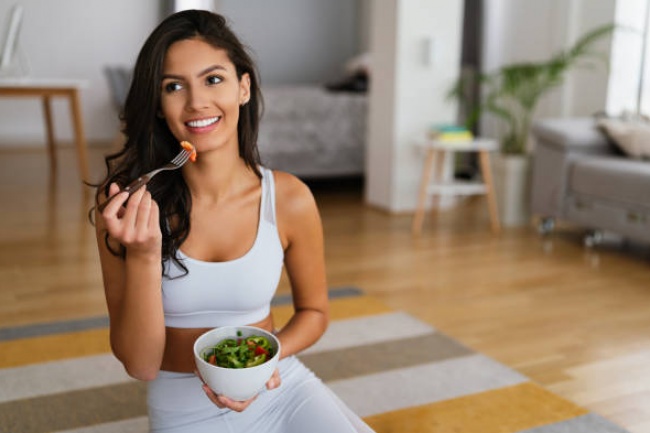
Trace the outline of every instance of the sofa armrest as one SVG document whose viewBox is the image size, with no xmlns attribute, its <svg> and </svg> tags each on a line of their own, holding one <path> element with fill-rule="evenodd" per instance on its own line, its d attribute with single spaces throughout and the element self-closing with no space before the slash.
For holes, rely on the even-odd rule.
<svg viewBox="0 0 650 433">
<path fill-rule="evenodd" d="M 535 140 L 535 146 L 532 153 L 533 161 L 533 172 L 531 186 L 531 213 L 545 217 L 563 218 L 565 211 L 564 201 L 568 193 L 568 180 L 571 168 L 575 160 L 591 155 L 603 155 L 615 153 L 613 146 L 604 133 L 599 130 L 596 120 L 592 118 L 572 118 L 570 119 L 547 119 L 536 122 L 533 126 L 531 132 Z"/>
<path fill-rule="evenodd" d="M 546 146 L 562 152 L 573 152 L 589 154 L 603 154 L 612 153 L 613 149 L 612 143 L 607 137 L 599 128 L 595 119 L 591 118 L 570 118 L 568 119 L 546 119 L 535 122 L 531 129 L 532 134 L 535 139 L 536 146 Z"/>
</svg>

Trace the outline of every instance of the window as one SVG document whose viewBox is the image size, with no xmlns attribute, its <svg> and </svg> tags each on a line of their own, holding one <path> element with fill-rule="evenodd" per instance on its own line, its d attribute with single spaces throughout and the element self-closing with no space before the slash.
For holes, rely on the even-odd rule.
<svg viewBox="0 0 650 433">
<path fill-rule="evenodd" d="M 610 73 L 607 96 L 607 113 L 616 116 L 626 113 L 650 115 L 650 33 L 648 28 L 650 9 L 650 0 L 620 0 L 616 2 L 615 22 L 619 25 L 613 35 L 610 63 Z"/>
</svg>

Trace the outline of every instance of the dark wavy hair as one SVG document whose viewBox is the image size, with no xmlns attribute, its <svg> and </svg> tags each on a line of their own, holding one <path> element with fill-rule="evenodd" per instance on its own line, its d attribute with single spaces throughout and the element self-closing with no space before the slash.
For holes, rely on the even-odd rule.
<svg viewBox="0 0 650 433">
<path fill-rule="evenodd" d="M 256 67 L 246 48 L 230 28 L 224 16 L 210 12 L 198 10 L 187 10 L 170 15 L 156 27 L 144 44 L 139 54 L 134 68 L 132 82 L 120 117 L 126 141 L 122 149 L 105 157 L 107 172 L 106 178 L 97 185 L 96 204 L 102 192 L 107 195 L 109 185 L 114 182 L 123 187 L 137 177 L 170 161 L 180 150 L 180 145 L 169 129 L 165 120 L 159 117 L 164 58 L 170 46 L 178 41 L 199 38 L 214 47 L 225 50 L 240 80 L 246 72 L 250 78 L 250 100 L 240 108 L 238 127 L 239 155 L 256 175 L 261 178 L 259 169 L 260 159 L 257 143 L 259 124 L 263 109 L 263 104 Z M 148 184 L 148 188 L 160 209 L 160 224 L 163 236 L 162 247 L 162 260 L 172 259 L 185 269 L 177 256 L 178 248 L 188 236 L 190 225 L 191 195 L 179 169 L 157 176 Z M 117 256 L 125 257 L 126 252 L 122 245 L 117 251 L 109 246 L 107 233 L 104 240 L 110 251 Z"/>
</svg>

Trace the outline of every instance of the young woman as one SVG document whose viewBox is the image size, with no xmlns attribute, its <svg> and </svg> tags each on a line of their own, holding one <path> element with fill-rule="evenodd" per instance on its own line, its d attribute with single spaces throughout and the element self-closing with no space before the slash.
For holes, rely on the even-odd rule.
<svg viewBox="0 0 650 433">
<path fill-rule="evenodd" d="M 127 142 L 119 152 L 106 158 L 108 173 L 97 192 L 97 204 L 115 196 L 102 212 L 96 211 L 97 238 L 110 321 L 111 349 L 131 376 L 148 382 L 148 407 L 152 432 L 369 432 L 373 431 L 355 415 L 293 355 L 318 341 L 328 325 L 328 304 L 321 222 L 311 191 L 295 176 L 261 167 L 256 142 L 262 101 L 254 63 L 221 16 L 204 11 L 185 11 L 169 16 L 152 32 L 138 56 L 123 115 Z M 233 401 L 210 390 L 195 373 L 192 346 L 197 337 L 210 328 L 228 325 L 250 325 L 273 331 L 274 325 L 269 306 L 284 267 L 291 283 L 295 314 L 277 333 L 282 345 L 281 361 L 265 390 L 249 401 Z M 199 158 L 177 170 L 159 174 L 147 186 L 131 194 L 119 191 L 132 179 L 171 160 L 179 152 L 182 139 L 194 144 Z"/>
</svg>

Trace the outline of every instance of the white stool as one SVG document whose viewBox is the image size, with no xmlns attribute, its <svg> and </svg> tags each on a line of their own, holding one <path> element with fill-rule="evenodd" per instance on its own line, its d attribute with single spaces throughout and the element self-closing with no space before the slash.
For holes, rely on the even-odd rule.
<svg viewBox="0 0 650 433">
<path fill-rule="evenodd" d="M 452 141 L 439 141 L 432 139 L 422 138 L 416 141 L 416 145 L 425 148 L 425 158 L 419 192 L 418 202 L 412 225 L 412 232 L 417 235 L 421 233 L 426 207 L 427 198 L 431 195 L 486 195 L 487 199 L 492 231 L 498 233 L 501 227 L 499 219 L 490 162 L 489 152 L 497 150 L 498 146 L 497 140 L 479 138 L 469 141 L 456 142 Z M 466 182 L 455 180 L 445 182 L 443 178 L 443 164 L 446 152 L 477 152 L 479 155 L 480 169 L 482 177 L 482 182 Z M 436 178 L 432 183 L 431 178 L 435 167 Z"/>
</svg>

